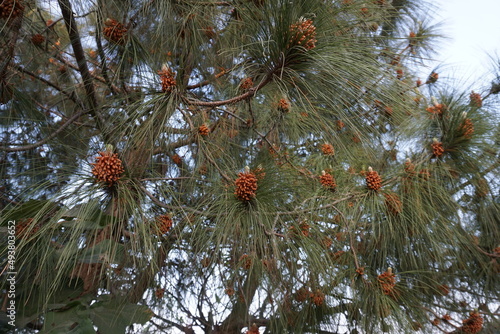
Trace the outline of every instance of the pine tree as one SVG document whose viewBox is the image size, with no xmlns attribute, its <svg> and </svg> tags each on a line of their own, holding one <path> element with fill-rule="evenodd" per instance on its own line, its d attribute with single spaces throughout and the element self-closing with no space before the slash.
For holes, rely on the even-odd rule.
<svg viewBox="0 0 500 334">
<path fill-rule="evenodd" d="M 426 61 L 441 41 L 435 26 L 431 25 L 432 6 L 419 0 L 227 0 L 96 0 L 3 0 L 0 4 L 1 239 L 6 241 L 0 250 L 3 313 L 13 300 L 16 308 L 15 328 L 2 319 L 1 330 L 52 333 L 253 333 L 409 333 L 420 330 L 426 333 L 494 333 L 499 325 L 500 226 L 499 177 L 500 131 L 496 106 L 500 75 L 485 89 L 461 91 L 447 83 L 439 69 L 427 70 Z M 15 300 L 9 294 L 8 272 L 16 272 Z M 16 240 L 15 263 L 8 246 L 13 234 Z M 417 76 L 428 70 L 428 78 Z"/>
</svg>

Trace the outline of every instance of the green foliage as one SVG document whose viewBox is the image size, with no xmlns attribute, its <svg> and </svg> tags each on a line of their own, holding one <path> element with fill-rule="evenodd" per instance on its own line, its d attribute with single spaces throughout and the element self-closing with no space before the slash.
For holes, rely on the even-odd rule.
<svg viewBox="0 0 500 334">
<path fill-rule="evenodd" d="M 499 81 L 475 95 L 455 89 L 434 71 L 424 80 L 417 79 L 440 37 L 436 25 L 430 25 L 431 5 L 421 1 L 275 0 L 202 1 L 26 0 L 22 17 L 0 18 L 0 136 L 0 200 L 1 210 L 0 239 L 9 241 L 9 220 L 16 224 L 16 330 L 46 333 L 204 332 L 249 333 L 252 323 L 269 333 L 409 333 L 421 326 L 425 332 L 457 331 L 472 310 L 479 309 L 484 334 L 498 327 L 499 254 L 499 120 L 496 114 Z M 8 242 L 0 248 L 2 268 L 9 264 Z M 13 330 L 2 316 L 0 330 Z"/>
</svg>

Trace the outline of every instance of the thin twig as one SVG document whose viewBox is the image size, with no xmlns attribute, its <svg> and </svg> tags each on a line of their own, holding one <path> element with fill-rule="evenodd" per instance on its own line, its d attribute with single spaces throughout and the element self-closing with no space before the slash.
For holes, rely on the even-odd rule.
<svg viewBox="0 0 500 334">
<path fill-rule="evenodd" d="M 206 80 L 195 84 L 186 86 L 186 89 L 193 89 L 200 88 L 209 84 L 213 81 L 210 80 Z M 216 74 L 215 73 L 214 79 L 216 79 L 230 72 L 230 70 L 224 69 L 222 71 Z"/>
<path fill-rule="evenodd" d="M 46 143 L 57 135 L 77 119 L 88 112 L 88 110 L 82 110 L 71 117 L 60 127 L 45 138 L 35 143 L 29 145 L 13 147 L 5 146 L 0 146 L 0 151 L 10 152 L 14 152 L 30 150 L 40 146 Z"/>
<path fill-rule="evenodd" d="M 74 92 L 69 92 L 63 89 L 57 85 L 46 79 L 42 77 L 41 77 L 19 65 L 18 65 L 11 66 L 18 71 L 26 74 L 37 80 L 38 80 L 53 88 L 62 93 L 72 100 L 74 102 L 81 107 L 83 107 L 82 103 L 76 97 Z"/>
<path fill-rule="evenodd" d="M 197 214 L 207 216 L 207 212 L 201 211 L 191 208 L 180 206 L 169 205 L 164 203 L 163 203 L 148 191 L 144 186 L 140 185 L 140 189 L 157 205 L 161 207 L 166 208 L 170 210 L 177 210 L 188 211 Z"/>
<path fill-rule="evenodd" d="M 255 93 L 271 81 L 272 75 L 268 75 L 266 78 L 255 87 L 251 88 L 246 92 L 230 99 L 218 101 L 207 101 L 195 100 L 187 98 L 184 98 L 186 104 L 197 105 L 197 106 L 216 107 L 224 105 L 233 104 L 241 101 L 251 97 L 255 95 Z"/>
</svg>

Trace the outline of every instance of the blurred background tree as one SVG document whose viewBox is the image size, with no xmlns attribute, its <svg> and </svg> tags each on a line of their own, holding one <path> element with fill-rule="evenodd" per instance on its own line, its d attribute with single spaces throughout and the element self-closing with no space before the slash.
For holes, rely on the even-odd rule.
<svg viewBox="0 0 500 334">
<path fill-rule="evenodd" d="M 496 96 L 500 82 L 479 83 L 475 93 L 447 85 L 438 69 L 430 70 L 424 64 L 441 42 L 436 27 L 429 24 L 433 7 L 419 0 L 228 0 L 122 0 L 2 0 L 0 6 L 1 238 L 7 242 L 9 221 L 16 221 L 16 329 L 8 324 L 8 242 L 1 249 L 2 296 L 0 325 L 3 332 L 84 333 L 400 333 L 420 331 L 426 333 L 493 333 L 499 329 L 499 131 Z"/>
</svg>

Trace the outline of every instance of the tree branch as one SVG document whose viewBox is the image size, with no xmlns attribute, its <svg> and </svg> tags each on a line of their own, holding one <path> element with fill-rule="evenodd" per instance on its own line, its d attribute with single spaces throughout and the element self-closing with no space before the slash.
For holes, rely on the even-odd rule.
<svg viewBox="0 0 500 334">
<path fill-rule="evenodd" d="M 183 332 L 183 333 L 188 334 L 193 334 L 195 333 L 193 329 L 189 327 L 185 326 L 183 326 L 167 319 L 160 316 L 156 314 L 154 314 L 154 317 L 157 318 L 166 323 L 171 327 L 175 327 Z"/>
<path fill-rule="evenodd" d="M 256 92 L 262 88 L 271 81 L 272 73 L 270 73 L 266 78 L 255 87 L 251 88 L 246 92 L 238 96 L 234 97 L 230 99 L 218 101 L 207 101 L 195 100 L 187 98 L 184 98 L 186 104 L 197 105 L 197 106 L 216 107 L 229 104 L 233 104 L 248 98 L 254 96 Z"/>
<path fill-rule="evenodd" d="M 97 125 L 101 132 L 104 128 L 104 120 L 97 110 L 97 101 L 93 83 L 87 64 L 87 63 L 75 19 L 75 16 L 72 10 L 70 0 L 58 0 L 61 11 L 74 53 L 83 82 L 89 105 L 89 112 L 96 120 Z"/>
<path fill-rule="evenodd" d="M 13 147 L 5 146 L 0 147 L 0 151 L 13 152 L 24 151 L 33 149 L 42 145 L 46 143 L 50 140 L 56 136 L 63 130 L 77 119 L 88 112 L 86 109 L 77 113 L 71 117 L 60 127 L 45 138 L 35 143 L 29 145 Z"/>
<path fill-rule="evenodd" d="M 32 72 L 26 69 L 19 65 L 13 65 L 12 67 L 18 71 L 26 74 L 34 78 L 35 79 L 40 81 L 53 88 L 67 96 L 70 99 L 78 105 L 84 109 L 84 107 L 81 102 L 76 97 L 74 92 L 69 92 L 65 90 L 48 80 L 44 78 L 39 76 Z"/>
</svg>

